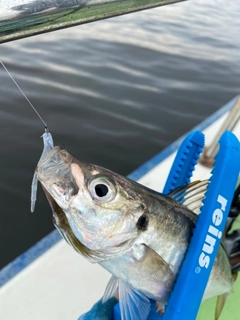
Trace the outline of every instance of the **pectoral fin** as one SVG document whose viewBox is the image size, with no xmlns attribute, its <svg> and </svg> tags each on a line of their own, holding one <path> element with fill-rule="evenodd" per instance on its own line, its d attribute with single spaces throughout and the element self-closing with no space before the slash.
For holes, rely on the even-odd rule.
<svg viewBox="0 0 240 320">
<path fill-rule="evenodd" d="M 151 305 L 150 301 L 145 295 L 138 291 L 132 288 L 128 283 L 123 281 L 123 280 L 118 279 L 119 289 L 119 301 L 121 316 L 121 320 L 146 320 L 150 311 Z"/>
<path fill-rule="evenodd" d="M 78 320 L 111 320 L 114 306 L 117 302 L 117 300 L 116 298 L 112 298 L 110 299 L 104 303 L 100 300 L 96 303 L 93 306 L 87 313 L 85 313 L 78 318 Z"/>
<path fill-rule="evenodd" d="M 155 297 L 156 300 L 161 301 L 161 308 L 165 305 L 171 291 L 175 277 L 168 263 L 151 248 L 144 244 L 135 244 L 125 256 L 120 259 L 125 259 L 122 263 L 131 269 L 133 262 L 135 273 L 135 278 L 145 282 L 145 288 L 149 288 L 149 294 Z M 135 288 L 134 282 L 129 283 L 116 277 L 112 276 L 106 288 L 103 298 L 103 303 L 113 296 L 118 292 L 119 296 L 119 304 L 122 320 L 146 320 L 150 310 L 151 304 L 149 299 L 146 295 Z M 117 258 L 114 263 L 118 263 Z"/>
<path fill-rule="evenodd" d="M 152 289 L 154 289 L 154 294 L 158 300 L 165 303 L 167 300 L 172 289 L 173 283 L 175 279 L 174 273 L 171 269 L 169 264 L 157 253 L 152 249 L 146 245 L 142 244 L 144 251 L 144 255 L 139 261 L 135 262 L 140 264 L 138 268 L 143 276 L 147 278 L 151 284 Z"/>
<path fill-rule="evenodd" d="M 122 280 L 112 276 L 106 288 L 104 295 L 102 299 L 102 303 L 104 303 L 118 292 L 119 296 L 119 304 L 121 315 L 121 320 L 146 320 L 148 315 L 150 311 L 151 304 L 149 299 L 145 295 L 131 287 L 128 283 Z"/>
<path fill-rule="evenodd" d="M 104 303 L 110 298 L 114 296 L 117 292 L 119 284 L 118 283 L 118 278 L 117 278 L 114 276 L 112 276 L 109 281 L 106 288 L 102 299 L 102 303 Z"/>
</svg>

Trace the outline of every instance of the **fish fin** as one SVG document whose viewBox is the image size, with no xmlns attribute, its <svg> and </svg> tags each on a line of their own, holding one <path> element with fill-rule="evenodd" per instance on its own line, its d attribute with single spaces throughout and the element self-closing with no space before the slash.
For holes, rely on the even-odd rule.
<svg viewBox="0 0 240 320">
<path fill-rule="evenodd" d="M 106 303 L 102 303 L 102 301 L 101 299 L 95 303 L 89 311 L 81 315 L 78 319 L 79 320 L 111 320 L 112 318 L 113 309 L 116 303 L 117 303 L 117 299 L 115 298 L 110 298 Z"/>
<path fill-rule="evenodd" d="M 176 201 L 184 205 L 191 211 L 197 214 L 199 214 L 203 199 L 205 198 L 205 193 L 206 193 L 209 182 L 210 181 L 206 180 L 201 181 L 199 180 L 182 187 L 179 187 L 170 192 L 168 195 L 170 197 Z"/>
<path fill-rule="evenodd" d="M 236 281 L 238 276 L 238 272 L 234 272 L 236 273 L 233 273 L 232 277 L 233 275 L 233 282 L 235 282 Z"/>
<path fill-rule="evenodd" d="M 144 267 L 146 269 L 152 270 L 151 275 L 153 281 L 158 283 L 159 289 L 158 296 L 161 301 L 167 301 L 167 300 L 172 289 L 172 288 L 175 278 L 174 274 L 168 263 L 156 252 L 151 248 L 143 243 L 146 252 L 140 262 Z M 147 271 L 143 270 L 142 272 L 143 274 Z M 143 260 L 144 258 L 144 262 L 143 264 Z"/>
<path fill-rule="evenodd" d="M 118 282 L 118 278 L 117 278 L 114 276 L 112 276 L 109 281 L 107 285 L 102 299 L 102 303 L 104 303 L 110 298 L 114 296 L 117 292 L 119 284 Z"/>
<path fill-rule="evenodd" d="M 215 314 L 215 320 L 218 320 L 220 316 L 226 301 L 228 294 L 229 293 L 224 293 L 226 294 L 223 294 L 219 296 L 218 296 L 216 305 Z"/>
<path fill-rule="evenodd" d="M 215 314 L 215 320 L 218 320 L 224 307 L 226 300 L 229 294 L 230 293 L 226 293 L 222 294 L 223 295 L 218 296 L 216 305 Z M 238 273 L 236 272 L 237 273 L 233 273 L 232 276 L 233 282 L 235 282 L 237 278 Z"/>
<path fill-rule="evenodd" d="M 165 308 L 166 304 L 159 301 L 157 301 L 156 304 L 156 312 L 160 314 L 164 313 L 165 312 Z"/>
<path fill-rule="evenodd" d="M 121 315 L 121 320 L 146 320 L 150 312 L 151 304 L 149 299 L 142 293 L 134 289 L 126 282 L 120 279 L 119 278 L 118 284 L 119 282 L 119 303 Z"/>
</svg>

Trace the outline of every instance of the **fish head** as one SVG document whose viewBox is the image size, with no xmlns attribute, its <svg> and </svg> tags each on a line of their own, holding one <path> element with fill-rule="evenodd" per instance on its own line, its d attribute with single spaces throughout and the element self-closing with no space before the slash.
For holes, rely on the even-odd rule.
<svg viewBox="0 0 240 320">
<path fill-rule="evenodd" d="M 139 217 L 143 215 L 144 211 L 144 207 L 142 201 L 138 198 L 138 194 L 132 186 L 132 181 L 99 166 L 79 161 L 74 158 L 65 150 L 59 147 L 54 147 L 44 159 L 39 164 L 37 168 L 37 176 L 43 187 L 49 201 L 55 204 L 51 206 L 56 208 L 56 204 L 60 207 L 65 216 L 72 231 L 76 238 L 84 245 L 90 249 L 95 250 L 102 250 L 111 247 L 120 246 L 131 241 L 138 235 L 139 229 L 137 225 Z"/>
</svg>

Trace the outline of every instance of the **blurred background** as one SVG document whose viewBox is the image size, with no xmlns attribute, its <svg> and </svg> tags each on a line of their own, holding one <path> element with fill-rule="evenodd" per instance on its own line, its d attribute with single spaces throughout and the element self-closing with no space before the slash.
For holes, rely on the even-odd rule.
<svg viewBox="0 0 240 320">
<path fill-rule="evenodd" d="M 239 18 L 240 2 L 219 0 L 194 0 L 115 18 L 0 45 L 0 59 L 4 62 L 19 85 L 47 123 L 52 134 L 56 145 L 64 143 L 70 153 L 80 160 L 98 164 L 124 175 L 128 174 L 214 112 L 240 92 L 240 22 Z M 39 189 L 35 212 L 30 214 L 30 189 L 34 170 L 42 151 L 42 140 L 43 126 L 5 71 L 0 66 L 0 201 L 1 205 L 0 220 L 0 269 L 8 263 L 53 230 L 51 211 L 43 192 Z"/>
</svg>

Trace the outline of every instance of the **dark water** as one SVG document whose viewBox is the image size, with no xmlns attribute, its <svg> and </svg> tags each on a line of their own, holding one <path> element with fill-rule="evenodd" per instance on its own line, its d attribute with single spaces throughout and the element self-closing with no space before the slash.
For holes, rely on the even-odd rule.
<svg viewBox="0 0 240 320">
<path fill-rule="evenodd" d="M 5 63 L 20 86 L 48 124 L 57 145 L 64 142 L 71 153 L 80 159 L 101 165 L 126 175 L 219 108 L 240 92 L 240 3 L 236 1 L 223 1 L 196 0 L 142 12 L 22 40 L 0 46 L 0 59 Z M 0 221 L 0 268 L 9 262 L 39 240 L 53 229 L 50 209 L 40 189 L 35 214 L 30 214 L 30 188 L 33 172 L 42 151 L 42 141 L 40 137 L 44 128 L 4 70 L 0 68 L 0 200 L 1 204 Z"/>
</svg>

